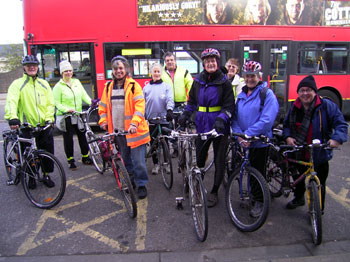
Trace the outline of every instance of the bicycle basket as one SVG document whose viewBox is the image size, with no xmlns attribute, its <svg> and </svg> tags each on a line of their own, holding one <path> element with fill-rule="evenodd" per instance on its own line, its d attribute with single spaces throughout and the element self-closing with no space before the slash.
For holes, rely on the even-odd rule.
<svg viewBox="0 0 350 262">
<path fill-rule="evenodd" d="M 108 143 L 106 141 L 102 141 L 99 143 L 99 147 L 102 154 L 102 156 L 105 161 L 109 161 L 111 157 L 110 149 L 109 151 L 108 148 Z"/>
</svg>

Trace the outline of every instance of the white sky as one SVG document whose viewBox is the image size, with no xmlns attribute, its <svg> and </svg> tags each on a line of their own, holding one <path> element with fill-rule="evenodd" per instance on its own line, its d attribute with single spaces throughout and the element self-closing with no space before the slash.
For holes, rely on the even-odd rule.
<svg viewBox="0 0 350 262">
<path fill-rule="evenodd" d="M 21 0 L 0 0 L 0 44 L 16 44 L 23 43 L 24 34 L 23 29 L 23 13 L 22 4 L 23 4 Z"/>
</svg>

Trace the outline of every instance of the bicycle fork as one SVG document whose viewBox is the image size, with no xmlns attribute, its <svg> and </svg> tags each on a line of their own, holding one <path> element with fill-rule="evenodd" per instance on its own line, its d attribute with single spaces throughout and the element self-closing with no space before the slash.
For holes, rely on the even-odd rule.
<svg viewBox="0 0 350 262">
<path fill-rule="evenodd" d="M 317 187 L 319 198 L 320 202 L 319 200 L 321 210 L 322 210 L 322 206 L 321 189 L 321 185 L 318 177 L 316 172 L 311 172 L 311 175 L 307 176 L 305 180 L 305 184 L 307 185 L 306 189 L 307 197 L 307 202 L 309 207 L 310 205 L 310 199 L 311 199 L 309 187 L 310 187 L 309 182 L 312 179 L 316 181 L 317 185 Z"/>
</svg>

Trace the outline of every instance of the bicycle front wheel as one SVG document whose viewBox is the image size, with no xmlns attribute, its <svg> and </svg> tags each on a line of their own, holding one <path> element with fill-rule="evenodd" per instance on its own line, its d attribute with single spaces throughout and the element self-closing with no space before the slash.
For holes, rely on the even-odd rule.
<svg viewBox="0 0 350 262">
<path fill-rule="evenodd" d="M 129 216 L 134 219 L 137 215 L 137 209 L 136 198 L 134 190 L 128 173 L 125 166 L 121 160 L 113 157 L 112 162 L 112 166 L 115 177 L 126 208 Z"/>
<path fill-rule="evenodd" d="M 60 202 L 64 195 L 66 187 L 66 178 L 64 170 L 61 164 L 53 154 L 45 151 L 35 151 L 26 159 L 22 169 L 21 181 L 26 195 L 31 202 L 33 204 L 37 207 L 44 209 L 48 209 L 54 207 Z"/>
<path fill-rule="evenodd" d="M 307 189 L 309 210 L 311 222 L 312 230 L 312 235 L 314 244 L 317 245 L 321 244 L 322 240 L 322 219 L 321 206 L 319 194 L 318 186 L 315 180 L 310 180 Z"/>
<path fill-rule="evenodd" d="M 96 135 L 91 132 L 92 131 L 87 131 L 85 135 L 86 135 L 86 137 L 88 145 L 90 151 L 90 155 L 94 165 L 97 171 L 102 174 L 105 170 L 105 166 L 106 164 L 104 160 L 103 159 L 102 154 L 98 145 L 98 143 L 97 141 L 91 142 L 89 142 L 96 139 Z"/>
<path fill-rule="evenodd" d="M 251 167 L 245 167 L 242 172 L 238 170 L 230 177 L 228 185 L 226 189 L 226 202 L 227 210 L 234 225 L 240 230 L 244 232 L 251 232 L 260 228 L 266 220 L 268 215 L 270 203 L 270 195 L 267 183 L 259 171 Z"/>
<path fill-rule="evenodd" d="M 168 190 L 172 188 L 173 182 L 173 173 L 172 162 L 169 149 L 167 142 L 163 139 L 161 139 L 159 145 L 160 146 L 158 158 L 160 168 L 160 172 L 162 176 L 164 186 L 168 189 Z"/>
<path fill-rule="evenodd" d="M 195 229 L 198 240 L 202 242 L 206 240 L 208 233 L 208 214 L 206 197 L 205 188 L 202 180 L 200 175 L 193 172 L 192 177 L 191 203 L 192 215 Z"/>
</svg>

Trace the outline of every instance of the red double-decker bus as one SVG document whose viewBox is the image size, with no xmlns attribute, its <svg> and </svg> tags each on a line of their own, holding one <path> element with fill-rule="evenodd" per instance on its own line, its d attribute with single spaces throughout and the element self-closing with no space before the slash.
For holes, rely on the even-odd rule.
<svg viewBox="0 0 350 262">
<path fill-rule="evenodd" d="M 345 0 L 204 0 L 104 0 L 96 1 L 74 0 L 23 0 L 25 44 L 29 53 L 36 53 L 41 60 L 41 74 L 52 86 L 60 79 L 58 65 L 61 60 L 66 59 L 72 63 L 76 77 L 81 80 L 89 94 L 95 97 L 101 96 L 105 82 L 111 80 L 111 71 L 110 60 L 117 55 L 122 55 L 127 58 L 132 68 L 132 75 L 142 86 L 150 79 L 149 68 L 152 63 L 157 62 L 163 63 L 162 55 L 167 51 L 172 51 L 176 56 L 177 64 L 186 67 L 193 76 L 203 69 L 200 57 L 201 51 L 211 46 L 220 50 L 222 66 L 231 57 L 239 58 L 242 63 L 249 59 L 259 61 L 263 67 L 263 80 L 268 81 L 278 98 L 282 113 L 286 112 L 289 102 L 297 98 L 296 88 L 299 81 L 307 75 L 311 74 L 315 77 L 320 94 L 333 100 L 342 110 L 345 115 L 350 115 L 350 2 Z"/>
</svg>

